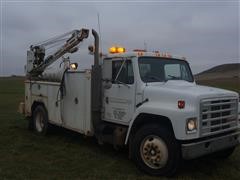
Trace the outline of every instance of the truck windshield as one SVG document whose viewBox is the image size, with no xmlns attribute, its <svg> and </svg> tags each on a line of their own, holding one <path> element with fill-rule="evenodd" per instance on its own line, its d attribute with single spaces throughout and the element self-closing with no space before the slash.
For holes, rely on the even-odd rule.
<svg viewBox="0 0 240 180">
<path fill-rule="evenodd" d="M 140 57 L 138 60 L 139 66 L 140 76 L 143 82 L 162 82 L 170 80 L 184 80 L 189 82 L 193 82 L 194 80 L 189 66 L 187 62 L 183 60 L 165 58 L 153 57 Z"/>
</svg>

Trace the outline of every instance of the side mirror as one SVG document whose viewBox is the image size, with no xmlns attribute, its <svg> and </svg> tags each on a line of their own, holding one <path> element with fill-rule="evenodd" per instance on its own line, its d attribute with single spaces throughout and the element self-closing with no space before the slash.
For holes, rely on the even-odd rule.
<svg viewBox="0 0 240 180">
<path fill-rule="evenodd" d="M 108 79 L 104 79 L 103 82 L 103 87 L 106 89 L 110 89 L 112 86 L 112 81 Z"/>
</svg>

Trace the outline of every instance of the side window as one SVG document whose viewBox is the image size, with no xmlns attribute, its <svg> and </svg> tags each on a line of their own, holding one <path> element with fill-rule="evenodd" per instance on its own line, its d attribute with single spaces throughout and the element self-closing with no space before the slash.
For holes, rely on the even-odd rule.
<svg viewBox="0 0 240 180">
<path fill-rule="evenodd" d="M 130 60 L 125 60 L 127 61 L 123 64 L 123 63 L 125 61 L 116 60 L 118 61 L 112 61 L 112 78 L 113 82 L 111 83 L 115 84 L 118 83 L 113 81 L 116 79 L 116 76 L 117 78 L 117 80 L 117 81 L 127 84 L 133 84 L 134 82 L 134 77 L 132 63 Z M 121 68 L 121 70 L 120 74 L 119 71 Z M 123 66 L 122 68 L 122 64 Z M 119 74 L 119 76 L 118 74 L 118 72 Z M 118 76 L 118 78 L 117 76 L 117 74 Z"/>
<path fill-rule="evenodd" d="M 186 68 L 186 66 L 182 65 L 181 66 L 182 79 L 187 80 L 188 80 L 190 76 L 189 72 Z"/>
</svg>

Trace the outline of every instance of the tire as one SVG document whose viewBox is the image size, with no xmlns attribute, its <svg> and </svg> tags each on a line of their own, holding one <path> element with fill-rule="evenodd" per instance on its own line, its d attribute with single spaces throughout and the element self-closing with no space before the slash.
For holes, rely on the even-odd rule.
<svg viewBox="0 0 240 180">
<path fill-rule="evenodd" d="M 42 105 L 38 105 L 35 109 L 33 113 L 33 128 L 36 133 L 40 134 L 45 135 L 47 134 L 48 126 L 48 115 L 47 111 Z"/>
<path fill-rule="evenodd" d="M 227 158 L 232 155 L 235 149 L 235 147 L 232 147 L 227 149 L 214 153 L 214 157 L 221 159 L 223 159 Z"/>
<path fill-rule="evenodd" d="M 162 175 L 167 176 L 171 176 L 175 174 L 178 168 L 181 158 L 180 147 L 173 134 L 168 128 L 164 127 L 154 124 L 145 126 L 138 130 L 133 138 L 131 149 L 133 149 L 131 153 L 133 158 L 138 168 L 148 174 L 155 176 L 160 176 Z"/>
</svg>

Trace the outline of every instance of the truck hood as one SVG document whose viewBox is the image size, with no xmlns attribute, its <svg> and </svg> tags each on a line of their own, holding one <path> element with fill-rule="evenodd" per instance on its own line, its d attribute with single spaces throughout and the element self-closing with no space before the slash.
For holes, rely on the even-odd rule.
<svg viewBox="0 0 240 180">
<path fill-rule="evenodd" d="M 144 91 L 144 94 L 145 98 L 155 99 L 156 100 L 160 98 L 161 98 L 161 100 L 167 97 L 167 98 L 172 99 L 172 98 L 177 99 L 187 99 L 192 98 L 201 99 L 205 98 L 226 97 L 238 97 L 238 93 L 232 91 L 216 88 L 205 86 L 198 85 L 194 83 L 186 82 L 188 81 L 176 80 L 169 80 L 169 81 L 161 83 L 148 83 Z"/>
</svg>

